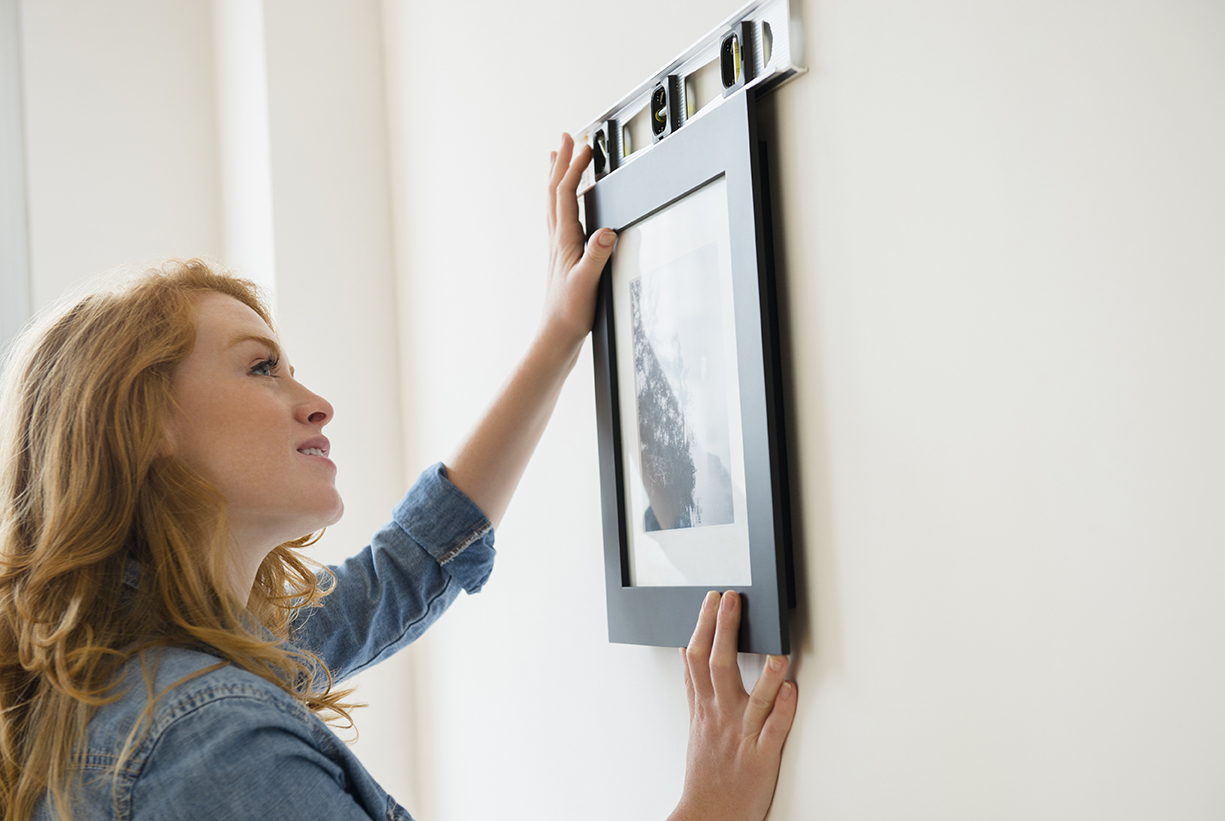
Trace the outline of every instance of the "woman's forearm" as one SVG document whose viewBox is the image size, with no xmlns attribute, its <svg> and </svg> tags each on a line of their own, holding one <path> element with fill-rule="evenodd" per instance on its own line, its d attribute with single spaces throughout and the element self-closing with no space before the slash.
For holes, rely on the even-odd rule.
<svg viewBox="0 0 1225 821">
<path fill-rule="evenodd" d="M 450 480 L 480 507 L 496 529 L 553 412 L 566 378 L 577 360 L 581 345 L 570 345 L 551 337 L 542 329 L 473 429 L 452 457 L 445 462 Z"/>
<path fill-rule="evenodd" d="M 551 416 L 564 383 L 576 361 L 583 342 L 592 327 L 598 283 L 617 236 L 605 227 L 594 233 L 588 244 L 578 219 L 577 184 L 592 155 L 587 145 L 575 153 L 571 136 L 563 135 L 561 147 L 551 155 L 548 182 L 547 220 L 551 250 L 540 329 L 522 360 L 452 459 L 446 461 L 449 479 L 481 508 L 494 526 L 498 525 Z"/>
</svg>

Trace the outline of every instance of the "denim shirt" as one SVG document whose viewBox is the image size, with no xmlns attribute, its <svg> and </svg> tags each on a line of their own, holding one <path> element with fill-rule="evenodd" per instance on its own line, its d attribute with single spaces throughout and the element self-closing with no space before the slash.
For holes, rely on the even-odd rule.
<svg viewBox="0 0 1225 821">
<path fill-rule="evenodd" d="M 373 779 L 346 746 L 320 719 L 279 687 L 202 651 L 169 648 L 149 652 L 125 666 L 120 700 L 98 708 L 90 722 L 83 779 L 75 810 L 77 819 L 212 821 L 216 819 L 294 820 L 412 819 Z M 427 470 L 394 509 L 392 520 L 376 533 L 368 547 L 336 569 L 337 585 L 322 607 L 304 611 L 290 632 L 293 642 L 322 656 L 338 682 L 384 659 L 421 635 L 452 604 L 461 589 L 475 594 L 491 573 L 494 556 L 492 526 L 477 506 L 449 482 L 441 463 Z M 147 732 L 139 735 L 117 779 L 113 767 L 149 700 L 142 665 L 154 671 L 155 693 L 159 693 Z M 34 815 L 40 821 L 55 818 L 45 798 Z M 208 671 L 172 688 L 180 678 L 201 670 Z"/>
</svg>

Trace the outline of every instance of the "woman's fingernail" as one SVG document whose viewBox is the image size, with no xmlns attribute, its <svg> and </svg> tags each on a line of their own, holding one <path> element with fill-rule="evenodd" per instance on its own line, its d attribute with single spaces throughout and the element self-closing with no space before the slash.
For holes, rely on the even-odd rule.
<svg viewBox="0 0 1225 821">
<path fill-rule="evenodd" d="M 602 247 L 611 247 L 614 243 L 616 239 L 616 234 L 611 231 L 607 231 L 600 235 L 598 242 Z"/>
<path fill-rule="evenodd" d="M 779 699 L 788 700 L 794 695 L 794 687 L 791 682 L 784 682 L 780 688 Z"/>
<path fill-rule="evenodd" d="M 733 591 L 728 591 L 723 597 L 723 610 L 727 613 L 733 613 L 738 602 L 738 595 Z"/>
<path fill-rule="evenodd" d="M 709 591 L 707 594 L 703 602 L 703 609 L 708 610 L 714 607 L 719 598 L 719 594 L 715 591 Z"/>
<path fill-rule="evenodd" d="M 771 669 L 775 671 L 782 671 L 786 666 L 786 660 L 784 656 L 775 655 L 769 657 L 769 664 Z"/>
</svg>

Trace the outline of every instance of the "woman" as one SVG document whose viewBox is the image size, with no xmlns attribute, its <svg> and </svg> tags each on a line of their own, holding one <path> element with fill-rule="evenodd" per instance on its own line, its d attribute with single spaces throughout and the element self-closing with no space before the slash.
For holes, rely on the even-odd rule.
<svg viewBox="0 0 1225 821">
<path fill-rule="evenodd" d="M 121 287 L 91 294 L 26 333 L 6 370 L 0 451 L 0 817 L 15 819 L 410 818 L 375 782 L 321 719 L 347 721 L 351 707 L 335 683 L 384 658 L 420 635 L 463 590 L 477 592 L 492 569 L 494 533 L 592 323 L 596 284 L 616 238 L 605 228 L 584 249 L 575 192 L 590 151 L 575 155 L 569 136 L 552 156 L 549 183 L 550 265 L 542 325 L 519 366 L 455 457 L 425 472 L 364 551 L 332 571 L 313 572 L 297 551 L 343 512 L 324 430 L 334 409 L 299 383 L 254 287 L 196 260 L 164 265 Z M 796 701 L 783 658 L 771 658 L 750 698 L 735 665 L 739 598 L 711 593 L 704 604 L 684 664 L 692 723 L 685 788 L 674 819 L 762 818 L 768 808 Z"/>
</svg>

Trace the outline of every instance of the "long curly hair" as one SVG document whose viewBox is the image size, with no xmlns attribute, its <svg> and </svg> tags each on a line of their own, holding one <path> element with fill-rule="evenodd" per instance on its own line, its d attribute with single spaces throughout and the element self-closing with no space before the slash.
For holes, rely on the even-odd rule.
<svg viewBox="0 0 1225 821">
<path fill-rule="evenodd" d="M 195 337 L 193 300 L 202 292 L 219 292 L 241 301 L 272 326 L 271 316 L 256 286 L 204 260 L 169 261 L 67 303 L 21 335 L 8 355 L 0 395 L 0 819 L 27 820 L 45 793 L 60 816 L 69 817 L 89 719 L 96 708 L 119 697 L 113 686 L 122 667 L 141 651 L 160 646 L 206 646 L 224 661 L 266 678 L 330 720 L 349 720 L 348 692 L 333 690 L 331 677 L 320 658 L 286 644 L 294 611 L 318 605 L 335 578 L 296 552 L 311 536 L 276 547 L 260 565 L 249 602 L 238 601 L 226 588 L 223 561 L 227 530 L 224 498 L 199 475 L 167 451 L 164 435 L 173 400 L 173 369 L 191 352 Z M 133 565 L 141 569 L 135 590 L 124 593 L 125 572 Z M 149 714 L 158 695 L 148 674 Z"/>
</svg>

